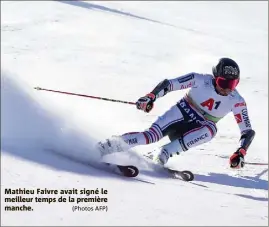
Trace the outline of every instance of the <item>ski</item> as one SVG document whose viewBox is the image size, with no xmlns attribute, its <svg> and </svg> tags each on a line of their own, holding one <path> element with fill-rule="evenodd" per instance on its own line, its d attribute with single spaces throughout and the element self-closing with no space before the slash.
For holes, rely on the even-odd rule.
<svg viewBox="0 0 269 227">
<path fill-rule="evenodd" d="M 173 178 L 177 179 L 181 179 L 185 181 L 190 181 L 194 180 L 194 175 L 191 171 L 185 170 L 183 171 L 175 170 L 165 167 L 163 167 L 168 173 L 172 175 Z"/>
<path fill-rule="evenodd" d="M 132 165 L 120 165 L 112 163 L 106 162 L 99 162 L 91 163 L 85 160 L 77 159 L 68 155 L 58 151 L 54 149 L 45 149 L 45 150 L 50 152 L 61 157 L 69 160 L 73 162 L 87 166 L 88 166 L 99 169 L 115 174 L 126 177 L 136 177 L 139 173 L 139 169 L 136 167 Z"/>
<path fill-rule="evenodd" d="M 139 174 L 139 170 L 136 166 L 130 165 L 120 165 L 106 162 L 102 162 L 105 166 L 113 172 L 120 175 L 127 177 L 135 177 Z"/>
<path fill-rule="evenodd" d="M 191 171 L 187 170 L 181 171 L 172 169 L 168 167 L 166 167 L 158 163 L 154 162 L 153 157 L 152 155 L 148 156 L 149 155 L 143 155 L 146 159 L 150 160 L 151 163 L 154 164 L 155 167 L 157 167 L 159 168 L 154 170 L 163 170 L 173 178 L 175 179 L 179 179 L 185 181 L 193 181 L 194 179 L 194 175 Z"/>
</svg>

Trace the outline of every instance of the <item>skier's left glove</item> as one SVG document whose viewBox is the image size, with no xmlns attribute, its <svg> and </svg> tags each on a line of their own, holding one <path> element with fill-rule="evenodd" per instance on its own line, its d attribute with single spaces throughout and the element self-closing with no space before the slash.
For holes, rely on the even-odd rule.
<svg viewBox="0 0 269 227">
<path fill-rule="evenodd" d="M 230 157 L 230 167 L 233 168 L 240 169 L 238 168 L 243 168 L 245 164 L 244 157 L 246 154 L 246 150 L 243 148 L 238 148 L 236 152 Z"/>
</svg>

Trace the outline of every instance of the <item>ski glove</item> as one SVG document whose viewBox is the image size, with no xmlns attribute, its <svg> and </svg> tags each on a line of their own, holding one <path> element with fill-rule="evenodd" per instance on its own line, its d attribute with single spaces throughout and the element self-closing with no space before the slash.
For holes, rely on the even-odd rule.
<svg viewBox="0 0 269 227">
<path fill-rule="evenodd" d="M 153 109 L 154 104 L 153 104 L 156 99 L 155 95 L 151 93 L 147 94 L 146 96 L 139 98 L 137 102 L 136 101 L 136 105 L 137 109 L 143 110 L 143 111 L 148 113 L 149 112 Z"/>
<path fill-rule="evenodd" d="M 233 168 L 240 169 L 238 168 L 243 168 L 245 164 L 244 157 L 246 154 L 246 150 L 243 148 L 238 148 L 238 149 L 230 158 L 230 167 Z"/>
</svg>

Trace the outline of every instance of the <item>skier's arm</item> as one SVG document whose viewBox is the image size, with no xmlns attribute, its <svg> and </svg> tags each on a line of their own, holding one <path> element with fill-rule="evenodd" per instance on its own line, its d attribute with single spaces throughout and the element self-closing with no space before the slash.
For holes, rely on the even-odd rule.
<svg viewBox="0 0 269 227">
<path fill-rule="evenodd" d="M 230 158 L 230 167 L 235 168 L 239 168 L 244 166 L 244 155 L 245 157 L 247 151 L 255 136 L 255 131 L 252 129 L 248 114 L 247 106 L 245 101 L 242 97 L 241 100 L 233 106 L 232 110 L 237 123 L 241 132 L 241 137 L 240 137 L 238 149 L 236 151 Z"/>
<path fill-rule="evenodd" d="M 253 130 L 252 129 L 248 114 L 247 106 L 245 101 L 242 97 L 241 100 L 234 105 L 232 110 L 237 123 L 241 132 L 240 145 L 240 147 L 245 148 L 243 149 L 247 150 L 251 143 L 255 135 L 255 131 Z"/>
<path fill-rule="evenodd" d="M 163 97 L 165 95 L 169 92 L 177 90 L 180 90 L 192 87 L 197 85 L 203 81 L 203 77 L 204 78 L 202 74 L 194 73 L 190 73 L 183 76 L 178 77 L 174 79 L 170 79 L 170 80 L 166 79 L 160 82 L 151 92 L 144 96 L 138 99 L 136 103 L 137 108 L 144 111 L 145 112 L 150 112 L 152 109 L 157 98 Z"/>
<path fill-rule="evenodd" d="M 200 82 L 203 76 L 202 74 L 194 73 L 190 73 L 185 75 L 184 75 L 170 80 L 166 79 L 162 81 L 155 87 L 151 93 L 152 94 L 154 94 L 155 98 L 156 99 L 163 96 L 172 91 L 185 89 L 190 88 Z"/>
</svg>

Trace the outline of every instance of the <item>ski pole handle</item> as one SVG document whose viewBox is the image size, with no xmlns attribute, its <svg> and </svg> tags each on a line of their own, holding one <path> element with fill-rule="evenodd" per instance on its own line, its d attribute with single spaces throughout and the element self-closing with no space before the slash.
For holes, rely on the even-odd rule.
<svg viewBox="0 0 269 227">
<path fill-rule="evenodd" d="M 49 89 L 38 87 L 34 87 L 34 89 L 41 91 L 45 91 L 58 93 L 62 94 L 78 96 L 82 97 L 89 98 L 97 99 L 107 101 L 123 103 L 125 104 L 136 105 L 136 103 L 132 102 L 119 100 L 107 98 L 101 97 L 92 96 L 88 95 L 75 93 L 63 91 L 61 91 Z"/>
</svg>

